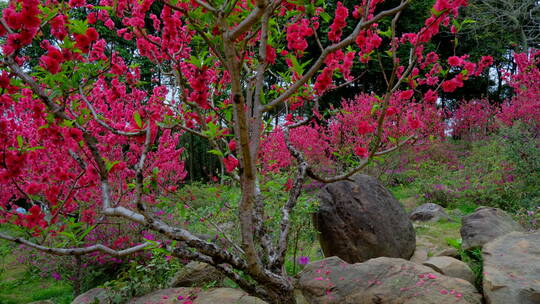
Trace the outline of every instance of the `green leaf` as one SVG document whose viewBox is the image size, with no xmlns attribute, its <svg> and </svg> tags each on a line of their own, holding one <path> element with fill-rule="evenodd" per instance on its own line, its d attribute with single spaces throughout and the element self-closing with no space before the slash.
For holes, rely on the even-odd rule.
<svg viewBox="0 0 540 304">
<path fill-rule="evenodd" d="M 391 38 L 392 34 L 391 28 L 390 27 L 385 31 L 383 31 L 379 30 L 379 35 L 389 38 Z"/>
<path fill-rule="evenodd" d="M 135 111 L 133 114 L 133 119 L 134 117 L 135 122 L 139 128 L 142 128 L 142 121 L 139 113 L 137 112 L 139 111 Z"/>
<path fill-rule="evenodd" d="M 88 27 L 85 21 L 83 21 L 75 19 L 71 19 L 70 21 L 70 25 L 69 26 L 71 27 L 72 31 L 78 34 L 85 34 L 88 28 Z"/>
<path fill-rule="evenodd" d="M 298 59 L 294 56 L 293 55 L 289 56 L 289 58 L 291 60 L 292 66 L 293 71 L 294 71 L 299 75 L 303 75 L 303 69 L 302 67 L 297 60 Z"/>
<path fill-rule="evenodd" d="M 116 161 L 110 162 L 106 160 L 105 159 L 106 165 L 106 169 L 108 173 L 112 168 L 112 167 L 118 163 L 120 162 L 118 161 Z"/>
<path fill-rule="evenodd" d="M 24 140 L 22 136 L 21 135 L 17 135 L 17 137 L 16 137 L 19 148 L 22 148 L 24 143 Z"/>
<path fill-rule="evenodd" d="M 380 105 L 378 103 L 374 103 L 371 110 L 371 115 L 372 115 L 379 109 Z"/>
<path fill-rule="evenodd" d="M 320 16 L 322 17 L 325 22 L 329 22 L 330 21 L 332 17 L 327 13 L 323 11 L 324 12 L 321 12 Z"/>
<path fill-rule="evenodd" d="M 73 121 L 69 120 L 64 120 L 63 122 L 64 126 L 72 128 L 70 127 L 73 127 Z"/>
<path fill-rule="evenodd" d="M 434 8 L 433 9 L 432 7 L 431 12 L 435 17 L 439 17 L 443 12 L 444 11 L 439 11 Z"/>
<path fill-rule="evenodd" d="M 25 149 L 28 151 L 33 151 L 37 150 L 46 149 L 42 146 L 34 146 L 36 147 L 32 147 Z"/>
<path fill-rule="evenodd" d="M 91 226 L 84 231 L 80 236 L 80 238 L 81 240 L 85 238 L 88 234 L 89 233 L 98 225 L 93 225 Z"/>
<path fill-rule="evenodd" d="M 222 152 L 218 150 L 211 150 L 207 152 L 221 157 L 223 157 L 224 156 Z"/>
<path fill-rule="evenodd" d="M 112 12 L 112 7 L 108 6 L 93 6 L 94 9 L 101 10 L 106 10 L 110 12 L 111 10 Z"/>
</svg>

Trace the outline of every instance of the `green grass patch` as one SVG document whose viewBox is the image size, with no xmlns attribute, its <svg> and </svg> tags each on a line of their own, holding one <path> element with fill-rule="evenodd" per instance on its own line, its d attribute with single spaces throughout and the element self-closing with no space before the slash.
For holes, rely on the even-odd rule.
<svg viewBox="0 0 540 304">
<path fill-rule="evenodd" d="M 0 304 L 21 304 L 43 300 L 50 300 L 58 304 L 69 304 L 73 300 L 72 287 L 64 281 L 57 281 L 52 278 L 44 278 L 30 272 L 28 268 L 24 265 L 19 264 L 16 260 L 16 250 L 11 243 L 4 241 L 0 241 L 0 252 L 2 252 L 2 256 L 0 256 Z"/>
</svg>

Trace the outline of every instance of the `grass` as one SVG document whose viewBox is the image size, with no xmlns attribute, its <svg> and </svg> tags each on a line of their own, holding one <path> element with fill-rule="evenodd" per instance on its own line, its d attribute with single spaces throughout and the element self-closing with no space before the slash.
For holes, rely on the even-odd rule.
<svg viewBox="0 0 540 304">
<path fill-rule="evenodd" d="M 418 193 L 418 189 L 411 186 L 400 185 L 393 187 L 389 188 L 390 192 L 394 195 L 395 198 L 401 201 L 402 200 L 411 198 L 415 197 Z"/>
<path fill-rule="evenodd" d="M 73 298 L 72 293 L 72 287 L 67 283 L 49 278 L 44 278 L 30 272 L 25 265 L 19 264 L 16 260 L 16 249 L 10 244 L 5 241 L 0 241 L 0 304 L 21 304 L 43 300 L 50 300 L 57 304 L 70 304 Z"/>
</svg>

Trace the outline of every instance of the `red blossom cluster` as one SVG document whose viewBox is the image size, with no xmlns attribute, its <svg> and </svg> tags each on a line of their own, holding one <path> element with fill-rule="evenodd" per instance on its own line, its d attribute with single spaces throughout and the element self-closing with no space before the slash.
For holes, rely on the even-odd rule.
<svg viewBox="0 0 540 304">
<path fill-rule="evenodd" d="M 346 20 L 348 16 L 348 9 L 344 6 L 343 5 L 341 1 L 338 1 L 333 23 L 330 26 L 330 31 L 328 32 L 328 36 L 331 41 L 337 42 L 341 39 L 342 33 L 343 28 L 346 26 Z"/>
<path fill-rule="evenodd" d="M 288 49 L 294 51 L 299 52 L 303 52 L 308 46 L 306 38 L 311 36 L 314 34 L 313 30 L 310 26 L 310 21 L 307 19 L 303 19 L 299 21 L 291 24 L 287 27 L 286 32 L 287 45 Z"/>
<path fill-rule="evenodd" d="M 381 46 L 382 41 L 381 37 L 376 34 L 375 31 L 378 25 L 374 24 L 371 29 L 365 30 L 360 32 L 356 39 L 356 43 L 361 50 L 359 54 L 361 62 L 369 62 L 370 58 L 369 54 L 375 49 Z"/>
<path fill-rule="evenodd" d="M 46 43 L 46 45 L 47 53 L 40 58 L 40 61 L 43 68 L 47 70 L 52 74 L 57 74 L 60 70 L 60 65 L 63 61 L 63 56 L 60 50 L 59 50 L 48 43 Z"/>
<path fill-rule="evenodd" d="M 39 6 L 40 4 L 38 0 L 21 0 L 17 1 L 11 1 L 8 7 L 3 12 L 3 17 L 6 23 L 14 33 L 8 34 L 6 43 L 2 47 L 4 55 L 9 55 L 13 53 L 17 50 L 31 43 L 34 37 L 38 32 L 41 22 L 39 17 L 41 13 Z M 1 24 L 0 27 L 0 36 L 6 35 L 7 31 Z"/>
</svg>

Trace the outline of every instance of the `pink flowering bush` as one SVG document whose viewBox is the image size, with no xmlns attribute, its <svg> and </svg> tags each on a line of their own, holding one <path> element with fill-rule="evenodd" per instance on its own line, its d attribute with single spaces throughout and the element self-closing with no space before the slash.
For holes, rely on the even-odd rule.
<svg viewBox="0 0 540 304">
<path fill-rule="evenodd" d="M 457 110 L 453 112 L 450 119 L 451 123 L 452 135 L 456 137 L 466 138 L 472 140 L 479 139 L 492 134 L 504 126 L 511 126 L 518 121 L 535 126 L 538 129 L 540 118 L 540 91 L 537 86 L 540 80 L 540 70 L 538 66 L 540 59 L 540 51 L 534 50 L 529 51 L 531 52 L 515 54 L 514 59 L 517 66 L 517 73 L 514 75 L 507 75 L 507 80 L 509 84 L 514 90 L 514 96 L 499 105 L 494 104 L 487 100 L 479 100 L 463 101 Z M 490 62 L 482 64 L 478 65 L 486 65 Z M 456 62 L 460 59 L 454 59 Z"/>
<path fill-rule="evenodd" d="M 481 100 L 474 100 L 463 103 L 451 116 L 451 122 L 452 136 L 471 140 L 475 140 L 487 137 L 489 135 L 493 134 L 498 128 L 498 124 L 496 120 L 496 116 L 499 112 L 499 108 L 495 105 L 491 104 L 488 100 L 483 99 Z"/>
<path fill-rule="evenodd" d="M 515 96 L 511 99 L 502 104 L 501 111 L 496 117 L 506 125 L 510 126 L 516 121 L 520 121 L 524 123 L 534 125 L 537 129 L 540 125 L 540 89 L 538 85 L 540 81 L 540 50 L 532 50 L 528 53 L 515 54 L 514 58 L 518 68 L 517 74 L 510 76 L 508 81 L 514 90 Z"/>
</svg>

